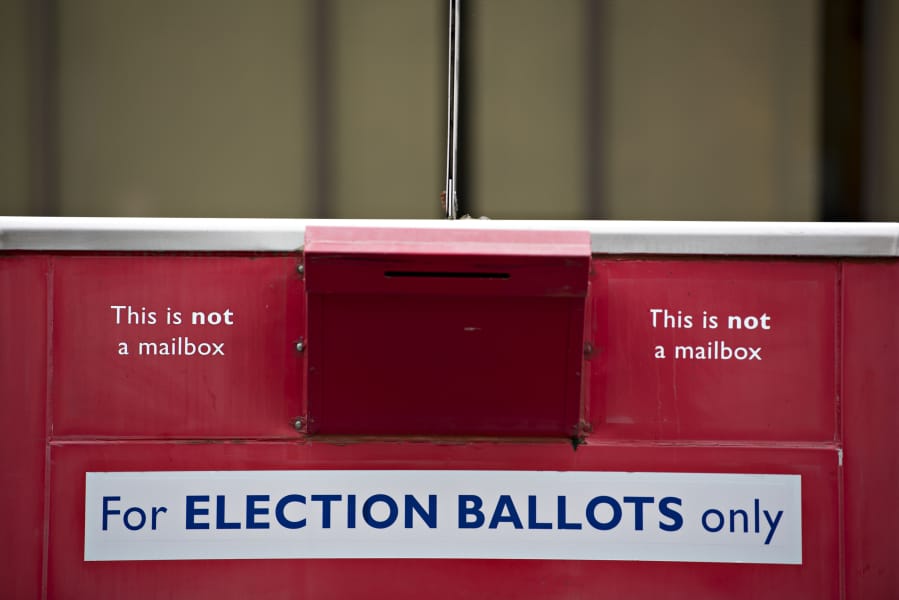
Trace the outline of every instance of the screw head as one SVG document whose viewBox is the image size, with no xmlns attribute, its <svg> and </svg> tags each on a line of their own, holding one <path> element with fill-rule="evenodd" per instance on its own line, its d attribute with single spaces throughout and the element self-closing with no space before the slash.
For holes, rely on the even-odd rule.
<svg viewBox="0 0 899 600">
<path fill-rule="evenodd" d="M 297 341 L 295 346 L 297 351 L 302 353 L 305 349 L 305 345 L 303 340 L 298 340 L 300 341 Z"/>
<path fill-rule="evenodd" d="M 298 274 L 302 276 L 304 273 L 304 266 L 303 264 L 299 264 L 297 267 L 297 270 Z"/>
<path fill-rule="evenodd" d="M 293 422 L 293 426 L 295 430 L 300 431 L 302 430 L 304 423 L 303 424 L 303 419 L 300 417 L 296 417 Z"/>
</svg>

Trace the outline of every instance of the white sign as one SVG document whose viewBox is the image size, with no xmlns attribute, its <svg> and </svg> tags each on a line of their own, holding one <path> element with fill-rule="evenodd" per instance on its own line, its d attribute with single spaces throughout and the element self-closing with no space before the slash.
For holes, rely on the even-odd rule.
<svg viewBox="0 0 899 600">
<path fill-rule="evenodd" d="M 230 471 L 86 473 L 85 561 L 221 559 L 322 558 L 475 558 L 668 561 L 734 563 L 802 564 L 801 488 L 799 475 L 516 471 Z"/>
</svg>

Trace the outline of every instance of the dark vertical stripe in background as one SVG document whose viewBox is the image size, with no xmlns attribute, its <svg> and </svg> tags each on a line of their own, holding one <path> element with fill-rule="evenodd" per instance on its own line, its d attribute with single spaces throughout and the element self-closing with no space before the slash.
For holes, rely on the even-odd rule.
<svg viewBox="0 0 899 600">
<path fill-rule="evenodd" d="M 332 152 L 332 102 L 333 90 L 332 27 L 331 8 L 328 0 L 314 0 L 313 7 L 311 41 L 312 39 L 313 80 L 312 84 L 313 94 L 312 108 L 313 112 L 312 154 L 313 166 L 313 218 L 328 218 L 332 216 Z"/>
<path fill-rule="evenodd" d="M 821 74 L 819 96 L 820 108 L 819 191 L 819 216 L 822 221 L 852 221 L 864 219 L 863 202 L 863 165 L 866 158 L 863 139 L 864 129 L 863 116 L 865 79 L 865 2 L 861 0 L 824 0 L 820 33 Z"/>
<path fill-rule="evenodd" d="M 884 68 L 886 48 L 883 20 L 885 16 L 882 1 L 870 0 L 865 3 L 863 19 L 864 45 L 863 67 L 864 71 L 863 94 L 862 152 L 863 162 L 861 175 L 863 179 L 862 183 L 861 212 L 865 220 L 881 220 L 885 219 L 884 176 L 884 113 L 887 108 L 884 101 Z"/>
<path fill-rule="evenodd" d="M 603 152 L 602 85 L 604 77 L 603 62 L 603 0 L 585 0 L 584 29 L 584 120 L 585 152 L 584 165 L 585 187 L 584 217 L 590 219 L 604 218 L 602 194 L 604 159 Z"/>
<path fill-rule="evenodd" d="M 28 33 L 27 37 L 28 69 L 28 111 L 29 117 L 28 156 L 29 170 L 28 181 L 30 214 L 38 216 L 56 216 L 60 214 L 59 182 L 59 87 L 58 12 L 57 0 L 33 0 L 27 3 Z"/>
</svg>

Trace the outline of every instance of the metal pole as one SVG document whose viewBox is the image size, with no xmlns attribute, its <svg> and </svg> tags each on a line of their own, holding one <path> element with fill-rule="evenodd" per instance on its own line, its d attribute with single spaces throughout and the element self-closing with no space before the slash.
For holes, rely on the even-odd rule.
<svg viewBox="0 0 899 600">
<path fill-rule="evenodd" d="M 460 26 L 460 8 L 461 0 L 449 0 L 448 91 L 446 179 L 445 185 L 446 199 L 446 218 L 451 220 L 457 218 L 457 168 L 458 128 L 458 86 L 459 82 Z"/>
</svg>

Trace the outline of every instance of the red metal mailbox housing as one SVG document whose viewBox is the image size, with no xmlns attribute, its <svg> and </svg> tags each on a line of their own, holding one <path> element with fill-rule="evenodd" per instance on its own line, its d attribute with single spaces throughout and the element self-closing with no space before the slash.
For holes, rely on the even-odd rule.
<svg viewBox="0 0 899 600">
<path fill-rule="evenodd" d="M 0 585 L 3 598 L 571 597 L 576 598 L 894 598 L 899 596 L 899 482 L 899 309 L 899 229 L 897 225 L 459 221 L 374 222 L 0 218 L 0 512 L 3 516 Z"/>
</svg>

